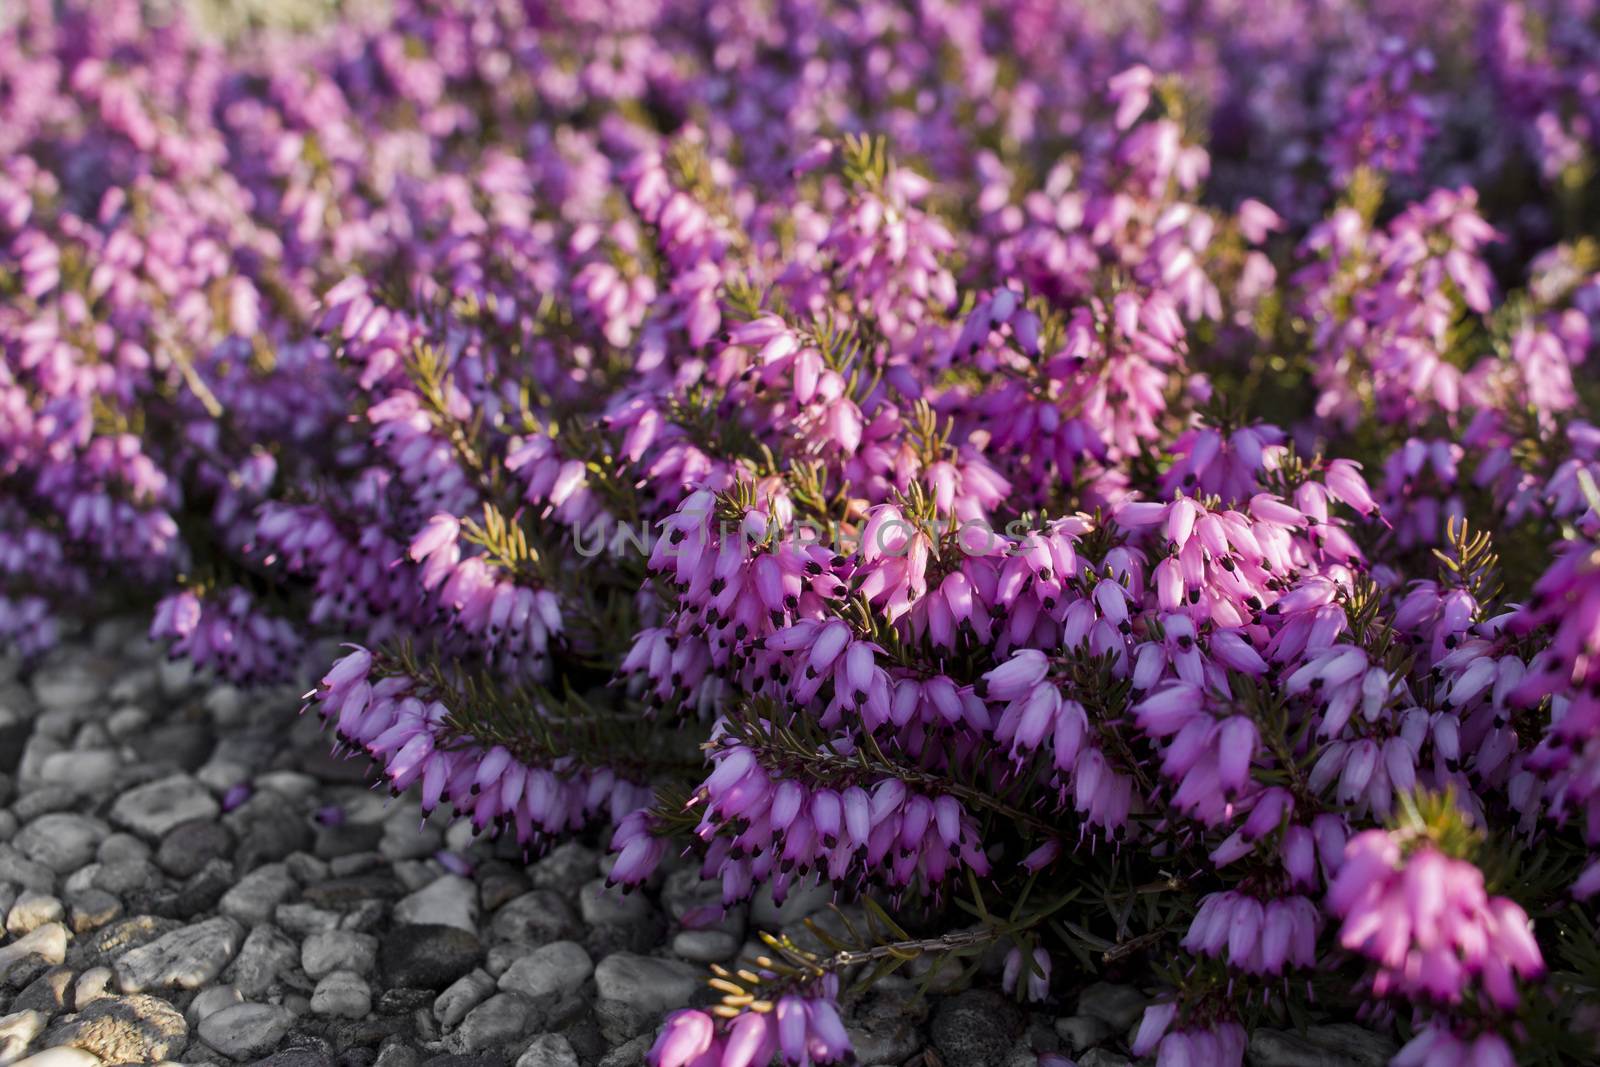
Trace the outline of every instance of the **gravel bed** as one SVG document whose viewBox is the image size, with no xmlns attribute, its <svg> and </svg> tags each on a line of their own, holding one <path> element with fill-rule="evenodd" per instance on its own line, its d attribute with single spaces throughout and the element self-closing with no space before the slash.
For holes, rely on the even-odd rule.
<svg viewBox="0 0 1600 1067">
<path fill-rule="evenodd" d="M 294 690 L 244 691 L 195 677 L 185 664 L 167 662 L 132 623 L 102 623 L 25 674 L 0 666 L 0 1067 L 90 1067 L 103 1063 L 251 1063 L 290 1067 L 631 1067 L 642 1062 L 664 1010 L 713 1001 L 705 966 L 750 953 L 755 929 L 780 930 L 815 944 L 801 920 L 837 921 L 824 890 L 793 892 L 781 907 L 759 897 L 710 928 L 685 929 L 678 919 L 721 895 L 687 866 L 669 869 L 646 893 L 625 896 L 604 887 L 605 856 L 594 847 L 568 842 L 529 864 L 509 841 L 474 839 L 466 823 L 421 822 L 416 800 L 372 788 L 364 762 L 334 760 L 316 721 L 294 715 L 300 699 Z M 1062 1053 L 1084 1067 L 1116 1067 L 1146 999 L 1135 987 L 1098 984 L 1030 1012 L 997 992 L 996 957 L 976 989 L 919 997 L 915 965 L 848 1004 L 851 1035 L 861 1064 L 943 1067 L 1033 1067 L 1042 1052 Z M 1350 1067 L 1385 1063 L 1392 1046 L 1353 1026 L 1254 1035 L 1249 1062 L 1260 1067 Z"/>
</svg>

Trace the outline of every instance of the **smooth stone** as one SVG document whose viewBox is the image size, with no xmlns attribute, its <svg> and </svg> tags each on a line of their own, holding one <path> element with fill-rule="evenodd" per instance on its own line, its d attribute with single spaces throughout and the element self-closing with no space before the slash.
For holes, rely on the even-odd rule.
<svg viewBox="0 0 1600 1067">
<path fill-rule="evenodd" d="M 813 880 L 789 886 L 782 904 L 775 902 L 770 884 L 764 884 L 755 895 L 750 904 L 750 921 L 763 929 L 773 930 L 792 924 L 824 908 L 833 898 L 833 889 L 826 881 Z"/>
<path fill-rule="evenodd" d="M 164 695 L 170 698 L 181 696 L 192 683 L 197 670 L 193 661 L 187 658 L 162 658 L 156 665 L 159 688 Z"/>
<path fill-rule="evenodd" d="M 209 1015 L 226 1008 L 243 1002 L 243 994 L 233 985 L 224 984 L 203 989 L 190 1003 L 186 1011 L 186 1021 L 196 1025 Z"/>
<path fill-rule="evenodd" d="M 478 884 L 481 905 L 485 911 L 493 913 L 529 890 L 528 880 L 522 871 L 497 869 L 491 866 L 479 869 L 475 874 L 475 880 Z"/>
<path fill-rule="evenodd" d="M 99 1067 L 104 1061 L 91 1053 L 80 1049 L 62 1047 L 49 1049 L 13 1063 L 10 1067 Z"/>
<path fill-rule="evenodd" d="M 1250 1033 L 1246 1060 L 1252 1067 L 1384 1067 L 1396 1053 L 1396 1045 L 1382 1036 L 1355 1024 L 1347 1023 L 1308 1027 L 1304 1034 L 1260 1027 Z"/>
<path fill-rule="evenodd" d="M 224 793 L 238 785 L 254 785 L 261 788 L 261 780 L 251 781 L 250 770 L 247 766 L 211 753 L 211 758 L 195 772 L 195 780 L 214 793 Z"/>
<path fill-rule="evenodd" d="M 116 995 L 113 990 L 114 974 L 110 968 L 105 966 L 95 966 L 78 975 L 73 987 L 72 998 L 75 1010 L 81 1011 L 91 1004 L 105 997 Z"/>
<path fill-rule="evenodd" d="M 59 752 L 46 755 L 38 766 L 38 778 L 41 782 L 65 787 L 79 794 L 93 794 L 108 790 L 115 782 L 122 761 L 115 750 L 104 748 Z"/>
<path fill-rule="evenodd" d="M 475 969 L 457 980 L 440 993 L 433 1003 L 434 1018 L 445 1028 L 451 1028 L 459 1024 L 471 1010 L 497 990 L 496 981 L 487 971 Z"/>
<path fill-rule="evenodd" d="M 659 1020 L 659 1014 L 637 1005 L 631 1005 L 625 1000 L 607 1000 L 603 997 L 596 1001 L 594 1006 L 595 1022 L 600 1028 L 600 1035 L 610 1045 L 620 1045 L 651 1029 Z"/>
<path fill-rule="evenodd" d="M 292 935 L 303 939 L 318 933 L 333 931 L 339 927 L 340 915 L 336 912 L 318 908 L 306 902 L 279 904 L 272 915 L 276 924 Z"/>
<path fill-rule="evenodd" d="M 374 936 L 342 930 L 326 930 L 310 934 L 302 944 L 301 959 L 302 968 L 309 978 L 318 979 L 340 970 L 366 974 L 371 973 L 376 961 L 379 940 Z"/>
<path fill-rule="evenodd" d="M 82 935 L 98 929 L 117 919 L 123 913 L 123 905 L 116 895 L 101 889 L 91 887 L 66 894 L 69 925 L 75 934 Z"/>
<path fill-rule="evenodd" d="M 347 821 L 337 826 L 320 826 L 316 829 L 313 848 L 314 854 L 327 861 L 351 855 L 375 852 L 383 836 L 383 826 L 376 824 Z"/>
<path fill-rule="evenodd" d="M 703 879 L 697 867 L 681 867 L 668 874 L 663 884 L 661 895 L 662 904 L 673 919 L 681 922 L 692 912 L 708 913 L 723 910 L 722 899 L 723 890 L 720 880 Z"/>
<path fill-rule="evenodd" d="M 674 936 L 671 947 L 674 954 L 691 961 L 704 963 L 725 962 L 737 954 L 740 947 L 740 940 L 730 933 L 719 930 L 683 930 Z"/>
<path fill-rule="evenodd" d="M 291 972 L 300 961 L 300 948 L 280 930 L 271 924 L 261 924 L 251 931 L 228 973 L 229 979 L 245 997 L 261 996 L 269 990 L 281 975 Z"/>
<path fill-rule="evenodd" d="M 167 1002 L 154 996 L 139 994 L 130 996 L 101 998 L 81 1011 L 71 1022 L 53 1031 L 47 1038 L 50 1044 L 84 1049 L 111 1063 L 149 1063 L 176 1058 L 188 1045 L 188 1026 L 183 1016 Z"/>
<path fill-rule="evenodd" d="M 198 1028 L 200 1038 L 213 1049 L 235 1059 L 253 1059 L 273 1051 L 292 1026 L 295 1018 L 294 1013 L 285 1007 L 250 1003 L 241 1003 L 219 1010 L 200 1021 Z"/>
<path fill-rule="evenodd" d="M 12 1011 L 34 1010 L 52 1016 L 68 1008 L 71 1001 L 71 992 L 75 975 L 73 970 L 66 966 L 57 966 L 47 971 L 31 983 L 17 995 L 10 1005 Z"/>
<path fill-rule="evenodd" d="M 82 867 L 95 857 L 97 848 L 110 831 L 102 824 L 81 815 L 65 812 L 42 814 L 21 830 L 12 842 L 13 846 L 29 859 L 42 864 L 58 874 L 68 874 Z"/>
<path fill-rule="evenodd" d="M 0 1063 L 9 1063 L 19 1058 L 38 1035 L 43 1032 L 49 1020 L 48 1014 L 37 1010 L 17 1010 L 0 1017 Z"/>
<path fill-rule="evenodd" d="M 317 1014 L 353 1019 L 363 1018 L 371 1011 L 372 999 L 370 986 L 359 974 L 348 970 L 335 970 L 320 979 L 310 1000 L 311 1011 Z"/>
<path fill-rule="evenodd" d="M 414 925 L 438 925 L 451 926 L 475 935 L 478 929 L 478 903 L 476 889 L 472 882 L 455 875 L 444 875 L 422 889 L 407 896 L 395 905 L 394 914 L 395 922 Z"/>
<path fill-rule="evenodd" d="M 1095 1048 L 1087 1051 L 1077 1060 L 1078 1067 L 1130 1067 L 1131 1062 L 1128 1057 L 1104 1048 Z"/>
<path fill-rule="evenodd" d="M 531 876 L 534 887 L 570 891 L 570 886 L 582 884 L 594 876 L 598 868 L 599 852 L 580 843 L 570 841 L 559 845 L 532 866 Z"/>
<path fill-rule="evenodd" d="M 227 917 L 219 917 L 171 931 L 152 942 L 124 953 L 116 961 L 114 967 L 120 989 L 128 993 L 174 987 L 190 989 L 199 988 L 217 977 L 234 957 L 245 935 L 240 925 Z"/>
<path fill-rule="evenodd" d="M 385 1040 L 377 1055 L 372 1067 L 420 1067 L 422 1060 L 421 1055 L 401 1038 L 396 1036 Z"/>
<path fill-rule="evenodd" d="M 6 916 L 5 931 L 14 937 L 21 937 L 48 923 L 60 923 L 65 917 L 65 910 L 61 901 L 55 896 L 31 890 L 23 890 L 11 906 Z"/>
<path fill-rule="evenodd" d="M 607 887 L 604 879 L 595 879 L 583 885 L 579 895 L 580 915 L 587 925 L 624 925 L 643 921 L 649 918 L 652 909 L 649 901 L 641 892 L 623 893 L 620 887 Z"/>
<path fill-rule="evenodd" d="M 1056 1019 L 1054 1025 L 1055 1033 L 1075 1052 L 1081 1052 L 1104 1041 L 1116 1032 L 1105 1020 L 1087 1015 L 1074 1015 Z"/>
<path fill-rule="evenodd" d="M 515 1067 L 580 1067 L 580 1062 L 576 1053 L 567 1037 L 558 1033 L 549 1033 L 536 1036 L 516 1062 Z"/>
<path fill-rule="evenodd" d="M 1076 1013 L 1100 1019 L 1110 1025 L 1115 1032 L 1124 1032 L 1141 1018 L 1150 999 L 1134 987 L 1104 983 L 1096 983 L 1086 987 L 1079 996 Z"/>
<path fill-rule="evenodd" d="M 215 738 L 208 724 L 202 722 L 178 720 L 165 722 L 137 734 L 129 739 L 129 744 L 139 756 L 144 765 L 171 768 L 191 773 L 204 764 L 215 745 Z"/>
<path fill-rule="evenodd" d="M 160 884 L 161 878 L 152 864 L 143 858 L 109 863 L 101 862 L 89 886 L 119 895 L 123 895 L 147 889 Z M 85 888 L 73 885 L 69 881 L 70 888 Z"/>
<path fill-rule="evenodd" d="M 297 885 L 285 866 L 280 863 L 272 863 L 257 868 L 242 878 L 236 886 L 225 893 L 218 905 L 220 911 L 248 926 L 256 926 L 273 917 L 277 907 L 296 891 Z"/>
<path fill-rule="evenodd" d="M 572 938 L 582 933 L 578 918 L 569 904 L 557 893 L 548 889 L 535 889 L 506 903 L 495 913 L 489 927 L 495 940 L 521 942 L 536 945 Z"/>
<path fill-rule="evenodd" d="M 149 845 L 135 835 L 123 832 L 115 832 L 109 834 L 101 843 L 96 854 L 97 860 L 103 864 L 131 863 L 151 859 L 152 851 Z"/>
<path fill-rule="evenodd" d="M 634 1067 L 645 1062 L 645 1057 L 652 1043 L 651 1034 L 642 1034 L 618 1045 L 598 1061 L 597 1067 Z"/>
<path fill-rule="evenodd" d="M 388 861 L 427 859 L 444 846 L 444 835 L 438 827 L 426 824 L 419 824 L 415 811 L 400 808 L 384 822 L 377 849 Z"/>
<path fill-rule="evenodd" d="M 9 984 L 20 974 L 27 974 L 17 984 L 25 984 L 50 967 L 62 964 L 65 960 L 68 938 L 66 929 L 61 923 L 52 923 L 40 927 L 0 949 L 0 984 Z"/>
<path fill-rule="evenodd" d="M 499 978 L 498 987 L 502 990 L 518 992 L 530 998 L 536 998 L 552 993 L 576 991 L 595 970 L 588 952 L 580 945 L 571 941 L 560 941 L 541 947 L 515 961 Z"/>
<path fill-rule="evenodd" d="M 247 805 L 228 815 L 229 825 L 238 841 L 234 859 L 240 871 L 250 871 L 263 864 L 279 862 L 294 852 L 307 852 L 312 848 L 313 837 L 311 829 L 297 807 L 281 795 L 271 791 L 261 790 L 256 792 Z"/>
<path fill-rule="evenodd" d="M 475 1052 L 502 1047 L 520 1038 L 528 1029 L 532 1015 L 532 1008 L 527 999 L 515 993 L 501 992 L 490 997 L 471 1011 L 447 1041 L 447 1046 L 459 1052 Z"/>
<path fill-rule="evenodd" d="M 615 953 L 600 961 L 593 974 L 600 997 L 619 1001 L 650 1011 L 662 1012 L 687 1005 L 704 980 L 702 971 L 688 963 L 626 953 Z"/>
<path fill-rule="evenodd" d="M 107 679 L 97 667 L 104 669 L 108 664 L 104 661 L 97 661 L 81 656 L 43 665 L 36 670 L 31 680 L 34 697 L 45 709 L 83 709 L 96 702 L 106 691 Z"/>
<path fill-rule="evenodd" d="M 8 882 L 21 887 L 34 889 L 43 892 L 51 892 L 56 885 L 56 872 L 50 867 L 26 857 L 10 844 L 0 845 L 0 882 Z"/>
<path fill-rule="evenodd" d="M 163 836 L 155 857 L 156 864 L 167 873 L 180 878 L 187 878 L 198 872 L 211 860 L 230 856 L 233 848 L 233 836 L 220 822 L 204 819 L 179 824 Z"/>
<path fill-rule="evenodd" d="M 310 854 L 302 852 L 294 852 L 285 857 L 283 862 L 293 877 L 307 888 L 306 898 L 311 899 L 310 892 L 312 885 L 328 879 L 332 868 L 330 864 Z"/>
<path fill-rule="evenodd" d="M 255 778 L 255 783 L 258 788 L 271 790 L 289 799 L 299 799 L 310 797 L 318 788 L 318 781 L 312 776 L 293 771 L 281 770 L 264 773 Z"/>
<path fill-rule="evenodd" d="M 475 935 L 448 925 L 399 925 L 390 930 L 380 942 L 380 966 L 390 986 L 424 989 L 443 989 L 478 966 L 483 958 L 483 948 Z"/>
<path fill-rule="evenodd" d="M 196 819 L 214 819 L 220 812 L 220 806 L 208 790 L 189 775 L 180 773 L 137 787 L 122 794 L 112 806 L 110 816 L 114 824 L 156 841 L 180 824 Z"/>
<path fill-rule="evenodd" d="M 202 703 L 204 708 L 219 726 L 232 726 L 241 724 L 244 720 L 247 703 L 244 691 L 234 685 L 223 683 L 212 688 L 207 694 Z"/>
<path fill-rule="evenodd" d="M 81 796 L 75 791 L 62 785 L 41 785 L 16 797 L 12 803 L 12 811 L 23 824 L 28 823 L 45 814 L 69 812 L 78 805 Z"/>
</svg>

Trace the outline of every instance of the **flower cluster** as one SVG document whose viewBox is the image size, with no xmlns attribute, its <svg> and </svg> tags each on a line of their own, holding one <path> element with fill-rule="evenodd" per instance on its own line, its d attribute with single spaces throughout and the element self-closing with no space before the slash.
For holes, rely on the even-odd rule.
<svg viewBox="0 0 1600 1067">
<path fill-rule="evenodd" d="M 1600 117 L 1600 35 L 1588 3 L 1476 0 L 1422 13 L 1343 0 L 1308 5 L 1202 0 L 1158 19 L 1090 3 L 681 0 L 606 6 L 396 0 L 380 15 L 228 42 L 130 0 L 62 0 L 0 17 L 0 639 L 31 664 L 84 612 L 139 602 L 170 651 L 237 683 L 321 678 L 306 696 L 342 755 L 371 761 L 394 791 L 534 850 L 563 833 L 606 834 L 615 884 L 648 892 L 677 860 L 720 884 L 723 906 L 819 881 L 867 916 L 816 957 L 787 941 L 722 983 L 728 1002 L 669 1019 L 651 1055 L 659 1067 L 847 1060 L 850 978 L 962 959 L 1016 996 L 1046 1001 L 1110 968 L 1161 991 L 1131 1046 L 1165 1064 L 1239 1064 L 1252 1027 L 1352 1018 L 1414 1035 L 1397 1063 L 1506 1062 L 1541 1046 L 1591 1060 L 1600 951 L 1585 902 L 1600 886 L 1600 464 L 1600 254 L 1592 179 Z"/>
<path fill-rule="evenodd" d="M 833 999 L 838 995 L 833 983 L 823 983 L 830 988 L 818 989 L 813 995 L 787 994 L 760 1010 L 742 1013 L 720 1034 L 712 1015 L 698 1010 L 682 1010 L 668 1017 L 648 1057 L 653 1067 L 747 1067 L 771 1063 L 776 1056 L 787 1065 L 826 1064 L 851 1060 L 850 1041 Z"/>
<path fill-rule="evenodd" d="M 1381 967 L 1373 979 L 1374 992 L 1383 996 L 1395 990 L 1417 999 L 1461 1000 L 1472 981 L 1479 982 L 1487 998 L 1500 1008 L 1515 1008 L 1519 995 L 1516 979 L 1535 979 L 1543 973 L 1544 963 L 1525 911 L 1508 898 L 1487 896 L 1479 868 L 1424 845 L 1403 859 L 1401 844 L 1382 830 L 1369 830 L 1355 836 L 1348 844 L 1339 874 L 1329 888 L 1328 908 L 1344 921 L 1338 936 L 1343 947 L 1372 957 Z"/>
</svg>

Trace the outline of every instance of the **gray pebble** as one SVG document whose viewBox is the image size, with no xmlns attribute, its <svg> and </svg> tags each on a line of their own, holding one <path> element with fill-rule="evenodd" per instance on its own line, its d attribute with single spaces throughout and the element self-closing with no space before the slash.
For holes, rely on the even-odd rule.
<svg viewBox="0 0 1600 1067">
<path fill-rule="evenodd" d="M 532 999 L 550 994 L 577 991 L 595 970 L 589 955 L 581 945 L 570 941 L 559 941 L 538 948 L 516 960 L 498 979 L 499 989 L 518 992 Z"/>
<path fill-rule="evenodd" d="M 64 812 L 40 815 L 18 833 L 12 843 L 27 858 L 48 867 L 58 874 L 69 874 L 86 864 L 95 856 L 98 845 L 110 831 L 104 824 L 80 815 Z"/>
<path fill-rule="evenodd" d="M 61 901 L 55 896 L 32 890 L 25 890 L 17 896 L 6 915 L 5 931 L 14 937 L 21 937 L 48 923 L 60 923 L 65 917 L 65 910 Z"/>
<path fill-rule="evenodd" d="M 197 781 L 187 774 L 179 773 L 135 788 L 122 794 L 113 805 L 110 813 L 113 823 L 151 840 L 157 840 L 178 825 L 193 819 L 215 818 L 221 810 L 214 797 Z"/>
<path fill-rule="evenodd" d="M 1075 1052 L 1081 1052 L 1104 1041 L 1116 1032 L 1107 1022 L 1094 1016 L 1082 1015 L 1075 1015 L 1056 1019 L 1054 1025 L 1055 1033 Z"/>
<path fill-rule="evenodd" d="M 650 1011 L 662 1012 L 687 1005 L 694 994 L 705 982 L 704 973 L 698 968 L 683 962 L 616 952 L 602 960 L 595 969 L 594 976 L 601 997 L 620 1001 Z"/>
<path fill-rule="evenodd" d="M 321 977 L 310 1000 L 310 1010 L 317 1014 L 352 1019 L 364 1018 L 371 1010 L 372 1004 L 371 990 L 366 980 L 352 970 L 337 970 Z"/>
<path fill-rule="evenodd" d="M 294 1021 L 294 1013 L 281 1006 L 241 1003 L 216 1011 L 200 1021 L 198 1031 L 202 1040 L 213 1049 L 235 1059 L 252 1059 L 270 1053 L 287 1033 Z"/>
<path fill-rule="evenodd" d="M 301 956 L 302 968 L 309 978 L 319 979 L 336 971 L 348 971 L 363 975 L 371 973 L 376 963 L 378 940 L 370 935 L 338 930 L 329 930 L 311 934 L 302 945 Z"/>
<path fill-rule="evenodd" d="M 454 875 L 446 875 L 435 880 L 424 888 L 407 896 L 396 904 L 394 914 L 397 923 L 452 926 L 470 933 L 477 934 L 479 907 L 475 885 L 465 879 Z"/>
<path fill-rule="evenodd" d="M 234 957 L 244 937 L 244 929 L 227 917 L 218 917 L 172 931 L 149 943 L 122 954 L 113 965 L 119 986 L 125 993 L 176 987 L 195 990 L 216 978 Z"/>
<path fill-rule="evenodd" d="M 515 941 L 536 945 L 572 938 L 581 932 L 577 917 L 570 905 L 558 894 L 549 889 L 536 889 L 508 902 L 496 912 L 490 924 L 491 931 L 496 940 Z"/>
<path fill-rule="evenodd" d="M 583 921 L 590 925 L 624 925 L 648 919 L 652 910 L 649 900 L 640 892 L 624 893 L 620 887 L 608 887 L 603 879 L 595 879 L 583 885 L 579 895 L 580 911 Z"/>
<path fill-rule="evenodd" d="M 471 1011 L 448 1040 L 447 1046 L 458 1052 L 474 1052 L 501 1047 L 516 1040 L 526 1032 L 531 1021 L 532 1007 L 526 999 L 515 993 L 501 992 L 490 997 Z"/>
<path fill-rule="evenodd" d="M 1106 983 L 1095 983 L 1083 990 L 1078 999 L 1077 1014 L 1090 1016 L 1104 1021 L 1116 1032 L 1125 1031 L 1140 1019 L 1150 999 L 1133 987 Z"/>
<path fill-rule="evenodd" d="M 225 984 L 210 987 L 200 992 L 189 1004 L 185 1014 L 188 1021 L 195 1025 L 208 1016 L 227 1007 L 243 1002 L 243 996 L 237 988 L 231 985 Z"/>
<path fill-rule="evenodd" d="M 254 869 L 222 897 L 219 907 L 223 914 L 233 917 L 247 926 L 256 926 L 272 918 L 277 907 L 298 888 L 284 864 L 274 863 Z"/>
<path fill-rule="evenodd" d="M 700 963 L 725 962 L 738 954 L 741 942 L 733 934 L 719 930 L 684 930 L 675 935 L 672 942 L 672 952 L 684 959 Z"/>
<path fill-rule="evenodd" d="M 580 1061 L 569 1040 L 560 1033 L 548 1033 L 536 1036 L 516 1062 L 515 1067 L 579 1067 Z"/>
<path fill-rule="evenodd" d="M 433 1015 L 442 1027 L 449 1028 L 458 1025 L 470 1011 L 496 991 L 496 980 L 487 972 L 481 969 L 475 969 L 454 982 L 438 995 L 433 1004 Z"/>
<path fill-rule="evenodd" d="M 230 979 L 245 997 L 264 995 L 278 980 L 279 976 L 292 971 L 299 962 L 300 949 L 277 928 L 269 924 L 255 926 L 246 939 L 228 973 Z"/>
</svg>

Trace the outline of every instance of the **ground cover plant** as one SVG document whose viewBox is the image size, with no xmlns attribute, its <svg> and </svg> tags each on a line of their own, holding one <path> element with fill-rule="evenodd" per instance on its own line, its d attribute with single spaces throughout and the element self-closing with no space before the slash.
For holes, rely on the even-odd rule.
<svg viewBox="0 0 1600 1067">
<path fill-rule="evenodd" d="M 1159 992 L 1131 1046 L 1166 1065 L 1240 1063 L 1250 1027 L 1354 1018 L 1399 1037 L 1398 1065 L 1576 1062 L 1596 1056 L 1600 947 L 1592 901 L 1600 886 L 1600 449 L 1593 335 L 1600 307 L 1595 135 L 1600 116 L 1600 13 L 1582 0 L 1468 0 L 1444 5 L 1208 0 L 1190 4 L 693 0 L 621 3 L 408 0 L 309 30 L 215 40 L 134 0 L 11 4 L 0 27 L 0 636 L 23 658 L 49 649 L 61 618 L 142 602 L 171 651 L 238 683 L 320 677 L 306 701 L 342 751 L 378 762 L 392 787 L 536 851 L 565 833 L 605 832 L 619 885 L 643 885 L 668 855 L 689 855 L 732 901 L 822 878 L 869 916 L 814 953 L 784 941 L 715 979 L 725 1001 L 668 1018 L 651 1058 L 658 1067 L 848 1060 L 840 999 L 894 968 L 946 979 L 1003 950 L 1005 987 L 1024 999 L 1112 970 Z"/>
</svg>

